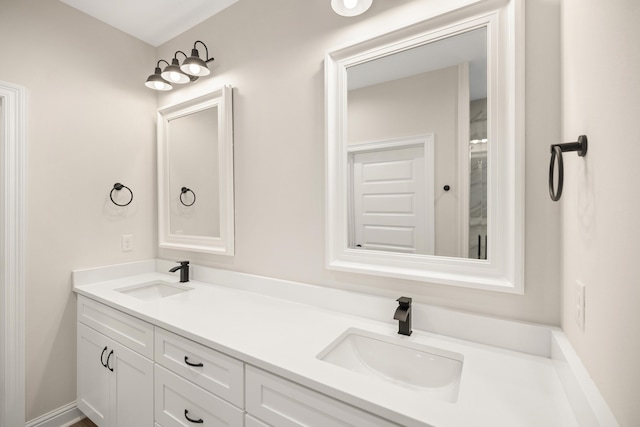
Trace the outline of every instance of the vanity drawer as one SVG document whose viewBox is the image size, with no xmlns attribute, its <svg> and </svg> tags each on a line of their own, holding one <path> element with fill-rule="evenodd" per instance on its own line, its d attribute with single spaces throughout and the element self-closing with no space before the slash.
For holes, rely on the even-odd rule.
<svg viewBox="0 0 640 427">
<path fill-rule="evenodd" d="M 243 362 L 225 355 L 219 352 L 160 328 L 156 328 L 155 335 L 155 361 L 170 370 L 205 389 L 241 408 L 244 408 L 244 371 Z"/>
<path fill-rule="evenodd" d="M 246 411 L 257 418 L 272 425 L 280 427 L 342 427 L 349 426 L 358 427 L 367 426 L 390 427 L 398 427 L 398 425 L 290 381 L 266 372 L 252 366 L 246 365 Z"/>
<path fill-rule="evenodd" d="M 121 344 L 137 352 L 150 359 L 153 359 L 153 346 L 154 344 L 153 325 L 122 312 L 90 299 L 79 295 L 77 307 L 77 320 L 109 337 Z"/>
<path fill-rule="evenodd" d="M 206 427 L 218 427 L 227 426 L 234 427 L 243 426 L 244 418 L 244 412 L 230 404 L 173 373 L 155 363 L 155 422 L 162 427 L 187 427 L 196 424 Z"/>
</svg>

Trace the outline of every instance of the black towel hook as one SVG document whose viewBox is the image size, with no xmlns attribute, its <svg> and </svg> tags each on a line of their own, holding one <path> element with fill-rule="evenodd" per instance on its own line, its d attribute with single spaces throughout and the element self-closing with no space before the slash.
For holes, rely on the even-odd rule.
<svg viewBox="0 0 640 427">
<path fill-rule="evenodd" d="M 183 205 L 188 207 L 193 205 L 194 204 L 196 200 L 196 196 L 194 192 L 190 189 L 186 187 L 181 187 L 180 201 Z M 183 199 L 183 195 L 187 193 L 187 192 L 191 192 L 193 196 L 193 201 L 189 204 L 185 203 Z"/>
<path fill-rule="evenodd" d="M 553 201 L 558 201 L 561 196 L 563 188 L 564 174 L 563 160 L 562 153 L 565 152 L 577 151 L 578 156 L 582 157 L 586 156 L 588 145 L 587 135 L 580 135 L 577 142 L 558 144 L 552 144 L 550 147 L 551 155 L 549 173 L 549 190 L 550 196 Z M 558 184 L 557 189 L 554 189 L 554 175 L 556 159 L 558 164 Z"/>
<path fill-rule="evenodd" d="M 133 198 L 133 194 L 130 188 L 120 183 L 115 183 L 110 193 L 110 198 L 113 203 L 118 206 L 123 207 L 128 205 L 132 202 Z M 119 191 L 123 189 L 123 188 L 127 189 L 129 191 L 130 195 L 130 199 L 127 203 L 123 204 L 120 204 L 115 201 L 113 197 L 114 191 Z"/>
</svg>

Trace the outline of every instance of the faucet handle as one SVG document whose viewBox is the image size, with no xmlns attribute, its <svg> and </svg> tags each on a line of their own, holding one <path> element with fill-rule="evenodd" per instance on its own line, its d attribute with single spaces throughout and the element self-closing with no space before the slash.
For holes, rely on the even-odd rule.
<svg viewBox="0 0 640 427">
<path fill-rule="evenodd" d="M 411 306 L 412 302 L 412 298 L 403 296 L 399 298 L 395 301 L 398 301 L 401 308 L 408 308 Z"/>
<path fill-rule="evenodd" d="M 175 261 L 178 263 L 182 266 L 187 266 L 189 265 L 189 261 Z"/>
</svg>

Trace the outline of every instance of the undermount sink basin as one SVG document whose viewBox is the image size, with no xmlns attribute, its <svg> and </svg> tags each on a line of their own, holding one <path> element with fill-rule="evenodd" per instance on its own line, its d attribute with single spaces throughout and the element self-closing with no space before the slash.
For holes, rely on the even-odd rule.
<svg viewBox="0 0 640 427">
<path fill-rule="evenodd" d="M 149 283 L 139 284 L 122 288 L 116 289 L 119 292 L 146 301 L 151 301 L 192 290 L 193 289 L 184 285 L 165 282 L 153 282 Z"/>
<path fill-rule="evenodd" d="M 406 341 L 399 338 L 381 335 L 358 329 L 349 329 L 319 354 L 317 358 L 324 361 L 371 377 L 375 377 L 394 384 L 414 390 L 427 393 L 446 401 L 455 402 L 457 398 L 464 358 L 461 354 L 433 347 Z"/>
</svg>

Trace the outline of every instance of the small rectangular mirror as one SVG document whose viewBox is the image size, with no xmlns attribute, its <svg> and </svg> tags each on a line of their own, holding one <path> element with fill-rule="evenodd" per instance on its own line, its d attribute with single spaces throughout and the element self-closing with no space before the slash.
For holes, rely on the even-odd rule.
<svg viewBox="0 0 640 427">
<path fill-rule="evenodd" d="M 192 100 L 161 108 L 158 112 L 158 162 L 159 206 L 159 247 L 227 255 L 234 255 L 233 133 L 232 128 L 232 87 L 226 86 L 219 90 Z"/>
</svg>

